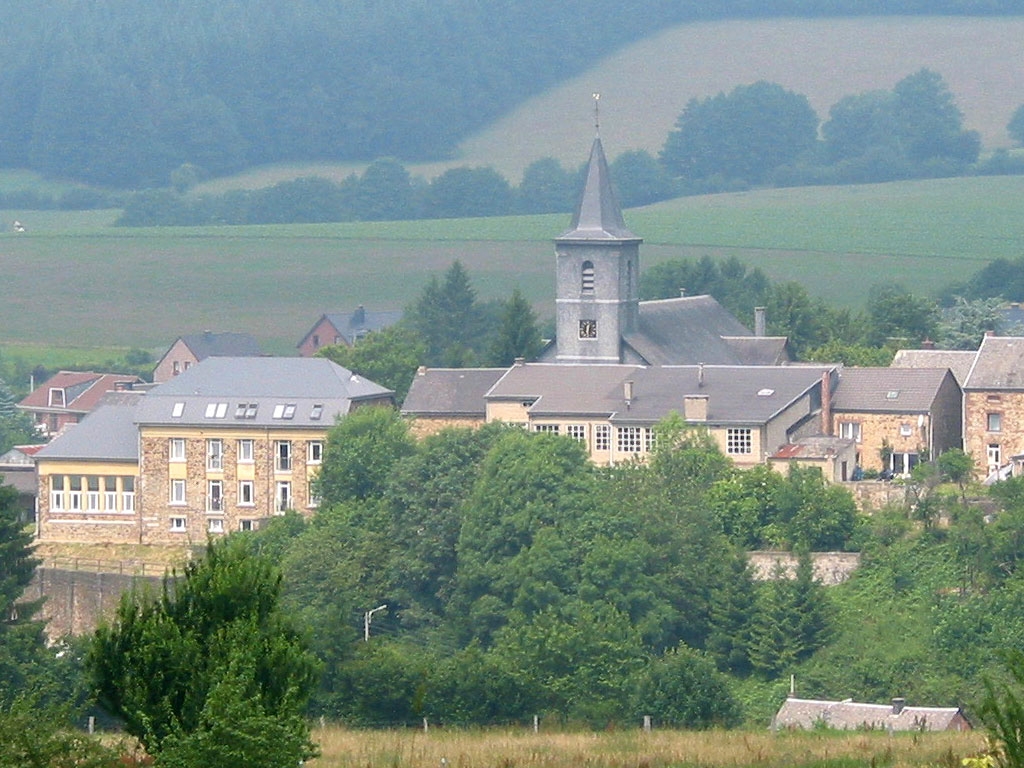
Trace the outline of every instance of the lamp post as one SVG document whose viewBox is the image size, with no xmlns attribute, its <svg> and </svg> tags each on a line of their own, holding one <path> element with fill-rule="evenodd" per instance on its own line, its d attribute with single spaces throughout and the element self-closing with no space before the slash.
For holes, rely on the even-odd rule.
<svg viewBox="0 0 1024 768">
<path fill-rule="evenodd" d="M 364 613 L 364 641 L 368 641 L 370 636 L 370 627 L 372 619 L 372 615 L 377 612 L 387 608 L 387 604 L 383 604 Z"/>
</svg>

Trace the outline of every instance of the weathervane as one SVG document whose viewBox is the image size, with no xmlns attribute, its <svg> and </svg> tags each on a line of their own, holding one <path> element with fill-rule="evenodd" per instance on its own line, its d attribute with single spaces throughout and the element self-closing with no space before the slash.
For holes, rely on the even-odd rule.
<svg viewBox="0 0 1024 768">
<path fill-rule="evenodd" d="M 599 134 L 600 127 L 599 112 L 599 107 L 600 93 L 595 91 L 592 95 L 594 102 L 595 131 Z"/>
</svg>

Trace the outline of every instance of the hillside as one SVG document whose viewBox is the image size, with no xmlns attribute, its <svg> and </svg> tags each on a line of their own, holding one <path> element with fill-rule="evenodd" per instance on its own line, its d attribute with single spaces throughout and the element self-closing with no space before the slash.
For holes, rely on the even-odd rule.
<svg viewBox="0 0 1024 768">
<path fill-rule="evenodd" d="M 1024 17 L 900 17 L 732 20 L 682 24 L 648 37 L 607 56 L 589 69 L 527 100 L 479 132 L 462 141 L 450 161 L 406 165 L 415 174 L 430 178 L 455 165 L 493 166 L 515 183 L 528 163 L 545 156 L 557 157 L 566 167 L 576 167 L 585 159 L 593 124 L 592 92 L 601 92 L 601 128 L 606 150 L 613 157 L 628 149 L 641 148 L 657 154 L 687 101 L 764 79 L 806 95 L 823 121 L 830 107 L 843 96 L 875 89 L 888 89 L 905 76 L 925 67 L 942 74 L 965 117 L 965 127 L 979 131 L 986 151 L 1011 145 L 1005 129 L 1013 111 L 1024 102 L 1024 84 L 1015 66 L 1024 32 Z M 234 187 L 258 187 L 313 173 L 339 180 L 364 166 L 357 164 L 327 165 L 294 164 L 257 169 L 202 185 L 201 191 L 217 192 Z"/>
</svg>

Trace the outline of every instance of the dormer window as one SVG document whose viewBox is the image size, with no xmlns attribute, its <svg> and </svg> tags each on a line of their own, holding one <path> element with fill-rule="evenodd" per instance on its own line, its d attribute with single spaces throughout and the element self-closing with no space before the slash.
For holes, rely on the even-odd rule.
<svg viewBox="0 0 1024 768">
<path fill-rule="evenodd" d="M 51 388 L 49 391 L 49 407 L 66 407 L 65 390 L 62 388 Z"/>
<path fill-rule="evenodd" d="M 589 260 L 583 262 L 582 266 L 581 281 L 581 290 L 585 293 L 593 293 L 595 284 L 595 272 L 593 263 Z"/>
<path fill-rule="evenodd" d="M 205 418 L 214 418 L 221 419 L 226 416 L 227 408 L 228 403 L 224 402 L 218 403 L 208 403 L 205 410 Z"/>
<path fill-rule="evenodd" d="M 235 417 L 237 419 L 256 419 L 258 403 L 239 403 L 236 408 Z"/>
<path fill-rule="evenodd" d="M 272 416 L 275 419 L 293 419 L 295 414 L 296 404 L 292 403 L 286 404 L 276 404 Z"/>
</svg>

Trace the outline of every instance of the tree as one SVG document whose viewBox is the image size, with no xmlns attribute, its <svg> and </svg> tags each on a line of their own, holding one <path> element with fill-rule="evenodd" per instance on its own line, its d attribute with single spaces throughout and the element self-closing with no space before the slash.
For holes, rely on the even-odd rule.
<svg viewBox="0 0 1024 768">
<path fill-rule="evenodd" d="M 488 364 L 493 366 L 504 367 L 510 366 L 518 357 L 528 361 L 534 358 L 540 350 L 542 343 L 535 313 L 517 287 L 504 305 L 496 337 L 491 347 Z"/>
<path fill-rule="evenodd" d="M 44 682 L 44 650 L 43 624 L 33 618 L 40 606 L 38 601 L 24 601 L 24 593 L 32 578 L 38 561 L 31 554 L 32 537 L 20 519 L 17 492 L 9 486 L 0 485 L 0 679 L 5 682 L 0 688 L 0 706 L 9 705 L 18 693 L 30 690 L 37 692 Z"/>
<path fill-rule="evenodd" d="M 977 350 L 986 332 L 1000 330 L 1003 321 L 1000 311 L 1002 302 L 996 298 L 968 300 L 961 297 L 956 297 L 954 305 L 943 310 L 937 325 L 935 342 L 943 349 L 970 350 Z"/>
<path fill-rule="evenodd" d="M 456 260 L 445 273 L 443 282 L 433 276 L 414 303 L 406 311 L 407 321 L 413 329 L 426 343 L 425 361 L 426 365 L 460 367 L 473 364 L 477 346 L 482 336 L 480 317 L 481 313 L 476 301 L 476 293 L 471 284 L 468 273 L 460 261 Z"/>
<path fill-rule="evenodd" d="M 677 298 L 682 290 L 688 295 L 709 294 L 736 316 L 741 318 L 753 316 L 754 307 L 765 305 L 770 287 L 769 280 L 762 270 L 749 267 L 733 256 L 720 261 L 706 255 L 697 260 L 671 260 L 657 264 L 642 272 L 640 284 L 640 295 L 643 300 Z"/>
<path fill-rule="evenodd" d="M 635 207 L 671 198 L 677 194 L 676 186 L 663 165 L 645 150 L 631 150 L 621 154 L 610 164 L 610 173 L 615 185 L 618 200 L 623 207 Z"/>
<path fill-rule="evenodd" d="M 135 591 L 124 596 L 112 623 L 98 628 L 88 652 L 87 665 L 96 699 L 105 710 L 122 721 L 127 732 L 140 740 L 149 753 L 176 767 L 249 765 L 271 768 L 295 763 L 314 754 L 305 717 L 306 704 L 317 678 L 317 664 L 295 628 L 280 609 L 281 576 L 269 560 L 252 554 L 244 540 L 229 539 L 209 544 L 205 558 L 188 563 L 180 577 L 165 577 L 162 594 L 156 597 Z"/>
<path fill-rule="evenodd" d="M 425 349 L 423 339 L 404 322 L 368 334 L 353 346 L 341 345 L 328 345 L 317 351 L 316 356 L 324 357 L 368 379 L 393 390 L 398 403 L 403 401 L 414 378 L 418 367 L 424 356 Z"/>
<path fill-rule="evenodd" d="M 891 91 L 873 91 L 859 94 L 845 96 L 830 109 L 829 118 L 821 127 L 826 155 L 833 162 L 854 160 L 860 158 L 872 150 L 881 147 L 896 149 L 896 135 L 895 98 Z"/>
<path fill-rule="evenodd" d="M 1003 651 L 1003 662 L 1006 670 L 1009 674 L 1009 681 L 1000 684 L 986 678 L 985 683 L 986 693 L 980 711 L 983 720 L 995 734 L 999 748 L 992 753 L 996 764 L 1005 768 L 1019 768 L 1024 765 L 1024 696 L 1020 692 L 1024 685 L 1024 652 L 1014 648 Z"/>
<path fill-rule="evenodd" d="M 130 765 L 116 748 L 74 729 L 70 724 L 66 711 L 55 707 L 41 707 L 30 697 L 23 697 L 8 704 L 0 703 L 0 768 L 113 768 Z"/>
<path fill-rule="evenodd" d="M 570 171 L 565 170 L 557 160 L 549 156 L 535 161 L 525 168 L 517 193 L 520 211 L 527 214 L 559 212 L 569 212 L 573 208 L 578 186 L 576 175 Z"/>
<path fill-rule="evenodd" d="M 394 409 L 387 407 L 363 407 L 343 417 L 329 432 L 322 463 L 316 482 L 323 506 L 354 500 L 378 498 L 383 494 L 393 465 L 403 457 L 413 453 L 414 447 L 407 422 Z"/>
<path fill-rule="evenodd" d="M 374 161 L 368 166 L 360 179 L 357 191 L 356 208 L 356 218 L 363 220 L 395 220 L 409 218 L 410 211 L 414 209 L 414 195 L 412 181 L 408 171 L 396 160 L 385 158 Z"/>
<path fill-rule="evenodd" d="M 706 656 L 683 644 L 648 663 L 637 676 L 633 697 L 632 710 L 635 721 L 646 715 L 652 715 L 659 726 L 690 729 L 737 726 L 741 717 L 739 707 L 729 690 L 727 678 L 716 669 L 713 662 Z"/>
<path fill-rule="evenodd" d="M 905 288 L 898 284 L 878 284 L 871 288 L 867 308 L 867 312 L 871 323 L 870 340 L 875 346 L 881 346 L 891 341 L 896 341 L 902 345 L 916 346 L 926 339 L 935 339 L 938 322 L 938 308 L 933 300 L 913 295 Z"/>
<path fill-rule="evenodd" d="M 459 167 L 448 170 L 433 180 L 426 191 L 425 212 L 427 216 L 438 218 L 456 218 L 507 215 L 511 213 L 513 193 L 506 179 L 491 167 L 477 168 Z"/>
<path fill-rule="evenodd" d="M 669 134 L 659 159 L 670 173 L 686 180 L 705 180 L 713 176 L 755 184 L 767 180 L 774 170 L 795 160 L 815 145 L 819 120 L 805 96 L 786 90 L 781 85 L 760 81 L 750 85 L 737 87 L 727 95 L 723 93 L 701 100 L 692 98 L 677 120 L 675 130 Z"/>
<path fill-rule="evenodd" d="M 939 160 L 947 161 L 959 167 L 976 161 L 980 150 L 980 139 L 976 131 L 962 131 L 962 115 L 941 75 L 928 69 L 922 69 L 898 82 L 894 88 L 896 128 L 902 150 L 910 161 L 917 163 Z"/>
</svg>

